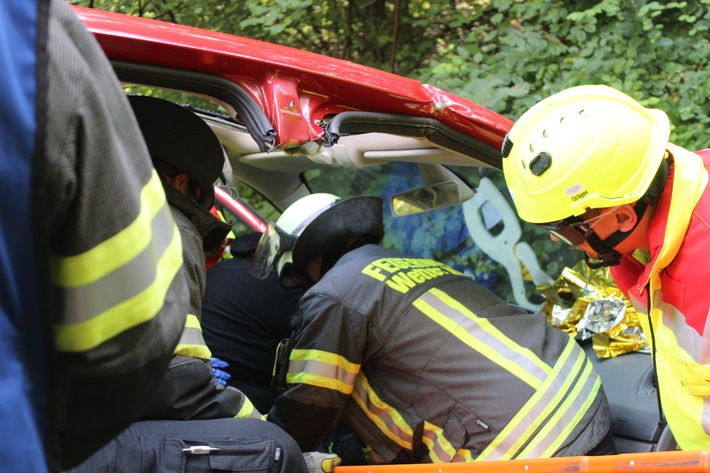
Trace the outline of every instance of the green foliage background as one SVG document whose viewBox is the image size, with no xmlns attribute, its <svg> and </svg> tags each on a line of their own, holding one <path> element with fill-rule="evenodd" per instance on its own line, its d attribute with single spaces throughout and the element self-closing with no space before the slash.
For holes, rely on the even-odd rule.
<svg viewBox="0 0 710 473">
<path fill-rule="evenodd" d="M 666 111 L 674 124 L 672 142 L 691 149 L 706 147 L 710 110 L 710 74 L 708 67 L 710 44 L 710 0 L 666 1 L 632 0 L 494 0 L 367 0 L 71 0 L 73 4 L 143 16 L 251 37 L 338 57 L 418 79 L 473 100 L 515 120 L 539 99 L 573 85 L 601 83 L 616 87 L 645 104 Z"/>
</svg>

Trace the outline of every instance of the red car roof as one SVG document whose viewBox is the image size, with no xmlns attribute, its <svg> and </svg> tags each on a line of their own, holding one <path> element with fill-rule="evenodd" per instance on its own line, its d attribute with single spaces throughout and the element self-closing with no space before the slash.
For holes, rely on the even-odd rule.
<svg viewBox="0 0 710 473">
<path fill-rule="evenodd" d="M 155 20 L 81 7 L 72 7 L 95 36 L 110 59 L 211 74 L 222 77 L 240 86 L 256 100 L 279 132 L 280 144 L 299 143 L 320 137 L 324 132 L 318 124 L 322 118 L 335 113 L 357 110 L 372 112 L 403 114 L 433 118 L 492 146 L 499 147 L 505 134 L 512 125 L 510 120 L 471 101 L 418 81 L 350 62 L 271 43 Z"/>
</svg>

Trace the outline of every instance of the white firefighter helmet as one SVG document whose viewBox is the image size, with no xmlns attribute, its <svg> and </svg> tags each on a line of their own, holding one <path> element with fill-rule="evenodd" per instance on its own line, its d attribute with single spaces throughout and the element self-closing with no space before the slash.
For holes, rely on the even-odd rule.
<svg viewBox="0 0 710 473">
<path fill-rule="evenodd" d="M 302 270 L 309 261 L 319 255 L 337 247 L 354 237 L 359 236 L 369 243 L 379 243 L 384 235 L 382 216 L 382 200 L 376 197 L 361 196 L 344 199 L 332 194 L 317 193 L 303 197 L 288 207 L 275 223 L 271 222 L 264 232 L 257 248 L 251 270 L 252 274 L 259 278 L 265 278 L 275 267 L 283 285 L 289 285 L 284 277 L 289 266 Z"/>
</svg>

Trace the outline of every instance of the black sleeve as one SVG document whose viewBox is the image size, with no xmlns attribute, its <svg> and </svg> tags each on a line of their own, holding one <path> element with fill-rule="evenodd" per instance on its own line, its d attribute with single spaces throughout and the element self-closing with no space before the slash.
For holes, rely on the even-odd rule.
<svg viewBox="0 0 710 473">
<path fill-rule="evenodd" d="M 269 413 L 267 418 L 290 434 L 296 441 L 303 452 L 314 451 L 322 442 L 328 433 L 333 430 L 339 421 L 338 409 L 329 407 L 317 406 L 300 403 L 282 395 L 277 398 L 275 406 Z"/>
<path fill-rule="evenodd" d="M 296 335 L 295 345 L 291 351 L 287 379 L 288 389 L 278 397 L 268 415 L 268 419 L 278 424 L 296 439 L 302 449 L 314 449 L 337 424 L 345 411 L 350 392 L 354 389 L 367 340 L 367 317 L 348 307 L 335 298 L 319 293 L 315 287 L 302 297 L 298 316 L 300 323 Z M 324 382 L 323 377 L 329 377 L 328 382 Z M 347 364 L 348 370 L 340 369 Z"/>
</svg>

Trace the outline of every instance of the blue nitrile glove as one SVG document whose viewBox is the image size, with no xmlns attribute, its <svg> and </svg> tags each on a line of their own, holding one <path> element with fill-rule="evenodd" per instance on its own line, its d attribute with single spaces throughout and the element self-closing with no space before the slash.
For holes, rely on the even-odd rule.
<svg viewBox="0 0 710 473">
<path fill-rule="evenodd" d="M 229 363 L 217 358 L 210 358 L 212 365 L 212 372 L 216 379 L 216 382 L 221 385 L 226 386 L 228 381 L 231 377 L 231 375 L 225 371 L 220 368 L 227 368 L 229 365 Z"/>
</svg>

